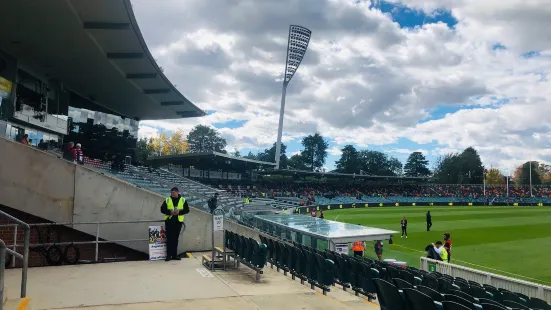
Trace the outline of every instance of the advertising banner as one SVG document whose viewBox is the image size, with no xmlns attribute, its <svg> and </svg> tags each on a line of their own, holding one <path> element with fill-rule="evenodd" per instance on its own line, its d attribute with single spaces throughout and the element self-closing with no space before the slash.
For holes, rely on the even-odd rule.
<svg viewBox="0 0 551 310">
<path fill-rule="evenodd" d="M 166 236 L 164 226 L 149 226 L 149 261 L 160 260 L 164 260 L 167 254 L 166 241 Z"/>
</svg>

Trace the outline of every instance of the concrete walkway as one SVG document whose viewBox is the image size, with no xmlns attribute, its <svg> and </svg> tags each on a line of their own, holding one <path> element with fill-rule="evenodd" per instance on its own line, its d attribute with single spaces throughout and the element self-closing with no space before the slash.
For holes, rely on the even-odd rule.
<svg viewBox="0 0 551 310">
<path fill-rule="evenodd" d="M 88 306 L 90 310 L 100 310 L 115 309 L 119 310 L 174 309 L 208 309 L 223 308 L 228 310 L 285 309 L 316 309 L 320 310 L 347 309 L 380 309 L 377 305 L 369 303 L 337 288 L 325 296 L 318 292 L 273 270 L 266 268 L 259 284 L 254 281 L 254 274 L 246 267 L 242 267 L 238 270 L 209 272 L 201 265 L 198 259 L 188 258 L 181 261 L 132 262 L 35 268 L 29 270 L 28 286 L 27 290 L 34 309 L 74 309 Z M 18 288 L 20 284 L 20 269 L 6 271 L 6 285 L 12 288 Z M 16 298 L 19 292 L 17 289 L 10 289 L 8 298 Z"/>
</svg>

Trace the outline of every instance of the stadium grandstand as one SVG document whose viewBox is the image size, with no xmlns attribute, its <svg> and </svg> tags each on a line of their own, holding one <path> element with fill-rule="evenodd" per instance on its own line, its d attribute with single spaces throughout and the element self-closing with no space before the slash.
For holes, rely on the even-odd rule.
<svg viewBox="0 0 551 310">
<path fill-rule="evenodd" d="M 535 187 L 431 184 L 430 179 L 312 172 L 274 169 L 275 163 L 236 157 L 217 152 L 149 157 L 144 166 L 134 161 L 140 120 L 183 119 L 207 115 L 176 89 L 156 63 L 144 42 L 129 0 L 102 0 L 12 1 L 0 11 L 0 226 L 0 309 L 99 309 L 218 308 L 241 309 L 450 309 L 450 301 L 462 304 L 469 309 L 523 309 L 550 309 L 551 287 L 422 257 L 419 268 L 394 259 L 380 261 L 363 254 L 354 256 L 351 244 L 391 240 L 398 231 L 302 215 L 311 211 L 376 206 L 476 206 L 498 204 L 550 206 L 551 188 Z M 165 224 L 159 208 L 173 187 L 178 187 L 192 209 L 185 219 L 178 246 L 179 261 L 152 261 L 152 245 L 158 237 L 150 231 Z M 66 153 L 67 145 L 78 145 L 76 153 Z M 212 211 L 213 197 L 219 197 Z"/>
</svg>

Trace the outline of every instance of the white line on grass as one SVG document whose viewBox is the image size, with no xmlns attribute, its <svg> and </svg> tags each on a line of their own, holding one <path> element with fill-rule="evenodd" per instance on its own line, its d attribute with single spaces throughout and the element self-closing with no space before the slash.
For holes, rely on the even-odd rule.
<svg viewBox="0 0 551 310">
<path fill-rule="evenodd" d="M 501 273 L 508 274 L 518 278 L 522 278 L 537 281 L 541 283 L 551 284 L 551 282 L 543 281 L 542 280 L 524 276 L 513 273 L 508 272 L 493 268 L 485 266 L 467 262 L 465 261 L 454 259 L 454 261 L 460 262 L 460 263 L 469 265 L 494 271 Z M 421 253 L 425 253 L 426 252 L 400 245 L 394 244 L 395 246 Z"/>
</svg>

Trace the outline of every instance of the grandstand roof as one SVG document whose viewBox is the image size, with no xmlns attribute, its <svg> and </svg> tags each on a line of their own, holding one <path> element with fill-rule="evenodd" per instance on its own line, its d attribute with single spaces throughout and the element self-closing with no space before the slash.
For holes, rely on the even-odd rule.
<svg viewBox="0 0 551 310">
<path fill-rule="evenodd" d="M 150 119 L 169 119 L 202 116 L 207 114 L 192 103 L 179 92 L 163 73 L 162 69 L 157 65 L 146 45 L 133 12 L 130 0 L 102 0 L 86 1 L 78 0 L 56 1 L 39 1 L 19 0 L 2 6 L 2 17 L 0 21 L 0 47 L 18 59 L 23 68 L 39 76 L 62 80 L 66 88 L 120 115 L 141 120 Z"/>
<path fill-rule="evenodd" d="M 147 162 L 154 165 L 172 164 L 177 165 L 181 165 L 185 167 L 192 166 L 198 169 L 225 169 L 232 168 L 237 171 L 254 168 L 258 168 L 258 166 L 275 166 L 276 164 L 271 162 L 267 162 L 232 156 L 230 155 L 218 152 L 208 152 L 204 153 L 195 153 L 175 155 L 157 156 L 149 157 Z"/>
<path fill-rule="evenodd" d="M 274 169 L 257 172 L 258 174 L 267 175 L 288 175 L 307 176 L 311 176 L 333 178 L 353 178 L 376 179 L 392 179 L 415 180 L 425 180 L 430 179 L 427 177 L 415 177 L 393 176 L 385 176 L 361 174 L 352 174 L 332 172 L 316 172 L 299 170 L 287 169 L 280 169 L 278 170 Z"/>
</svg>

